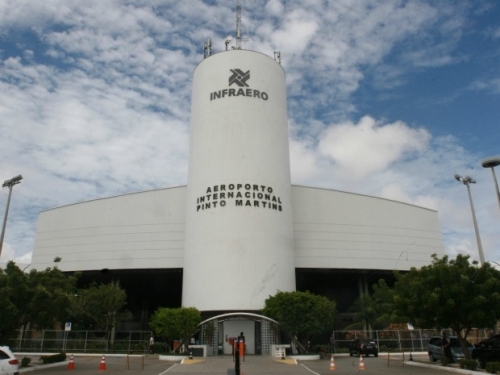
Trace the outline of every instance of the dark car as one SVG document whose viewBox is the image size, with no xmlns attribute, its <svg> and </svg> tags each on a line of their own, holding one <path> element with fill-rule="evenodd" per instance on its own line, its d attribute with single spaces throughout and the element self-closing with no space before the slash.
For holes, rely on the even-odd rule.
<svg viewBox="0 0 500 375">
<path fill-rule="evenodd" d="M 378 347 L 375 341 L 371 339 L 356 339 L 350 344 L 349 348 L 349 352 L 350 356 L 356 355 L 359 356 L 364 355 L 368 356 L 372 354 L 376 357 L 378 357 Z"/>
<path fill-rule="evenodd" d="M 444 360 L 445 358 L 444 348 L 442 346 L 442 336 L 434 336 L 430 338 L 428 345 L 428 351 L 429 359 L 433 362 L 440 360 Z M 458 340 L 456 336 L 449 336 L 451 353 L 453 358 L 453 362 L 458 362 L 459 359 L 464 359 L 465 357 L 462 349 Z M 469 342 L 466 343 L 468 349 L 470 354 L 475 349 Z"/>
<path fill-rule="evenodd" d="M 471 357 L 477 361 L 479 367 L 483 369 L 485 368 L 488 362 L 500 362 L 500 335 L 496 335 L 488 339 L 482 341 L 478 344 L 476 346 L 472 352 Z"/>
</svg>

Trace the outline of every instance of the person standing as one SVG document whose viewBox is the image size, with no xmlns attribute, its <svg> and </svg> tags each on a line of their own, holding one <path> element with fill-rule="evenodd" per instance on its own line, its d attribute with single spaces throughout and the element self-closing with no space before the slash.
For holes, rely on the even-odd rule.
<svg viewBox="0 0 500 375">
<path fill-rule="evenodd" d="M 238 341 L 241 342 L 243 342 L 244 344 L 245 340 L 244 332 L 241 332 L 239 338 L 238 336 Z"/>
<path fill-rule="evenodd" d="M 444 352 L 445 357 L 448 363 L 454 363 L 453 358 L 451 350 L 451 341 L 447 336 L 445 331 L 442 331 L 442 345 Z"/>
<path fill-rule="evenodd" d="M 150 354 L 154 354 L 154 338 L 152 334 L 149 341 L 149 352 Z"/>
<path fill-rule="evenodd" d="M 331 353 L 335 353 L 335 332 L 333 331 L 331 336 L 330 339 Z"/>
<path fill-rule="evenodd" d="M 245 352 L 246 350 L 245 337 L 243 332 L 241 332 L 239 337 L 238 338 L 238 342 L 240 354 L 241 358 L 242 356 L 244 361 L 245 359 Z"/>
</svg>

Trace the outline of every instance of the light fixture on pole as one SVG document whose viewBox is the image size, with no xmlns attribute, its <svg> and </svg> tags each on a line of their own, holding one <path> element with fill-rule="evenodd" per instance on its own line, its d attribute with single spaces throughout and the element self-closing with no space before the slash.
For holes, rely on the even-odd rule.
<svg viewBox="0 0 500 375">
<path fill-rule="evenodd" d="M 465 176 L 463 177 L 455 173 L 454 178 L 465 185 L 466 185 L 468 192 L 471 208 L 476 236 L 481 266 L 485 262 L 481 243 L 480 236 L 477 223 L 474 207 L 472 198 L 469 184 L 477 182 L 474 179 L 469 176 Z"/>
<path fill-rule="evenodd" d="M 3 188 L 7 187 L 9 188 L 9 192 L 6 209 L 4 217 L 3 225 L 1 234 L 0 239 L 0 257 L 2 250 L 4 237 L 6 226 L 8 214 L 10 203 L 12 191 L 13 186 L 20 183 L 23 178 L 22 175 L 17 175 L 19 176 L 14 177 L 9 180 L 4 181 L 3 185 L 2 186 Z"/>
<path fill-rule="evenodd" d="M 499 205 L 500 207 L 500 192 L 497 180 L 494 169 L 496 166 L 500 165 L 500 157 L 489 157 L 485 159 L 484 159 L 481 164 L 484 168 L 491 168 L 492 172 L 498 200 Z"/>
</svg>

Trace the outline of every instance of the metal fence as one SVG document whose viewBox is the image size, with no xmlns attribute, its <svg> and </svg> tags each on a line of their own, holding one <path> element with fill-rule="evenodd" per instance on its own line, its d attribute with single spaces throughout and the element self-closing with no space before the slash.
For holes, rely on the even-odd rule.
<svg viewBox="0 0 500 375">
<path fill-rule="evenodd" d="M 57 352 L 61 351 L 77 353 L 110 353 L 141 354 L 146 353 L 149 349 L 149 339 L 151 335 L 151 331 L 138 331 L 116 332 L 113 339 L 108 339 L 106 332 L 100 331 L 80 331 L 44 330 L 42 331 L 32 331 L 20 332 L 16 339 L 10 340 L 9 345 L 12 349 L 22 352 Z"/>
<path fill-rule="evenodd" d="M 84 331 L 44 330 L 42 331 L 31 331 L 19 332 L 17 338 L 10 340 L 9 345 L 13 350 L 21 352 L 57 352 L 62 351 L 76 353 L 106 353 L 143 354 L 149 351 L 149 339 L 152 331 L 137 331 L 115 332 L 113 340 L 109 340 L 106 333 L 102 331 Z M 380 352 L 409 352 L 426 351 L 430 337 L 442 335 L 440 330 L 382 330 L 369 332 L 361 331 L 334 331 L 330 342 L 320 343 L 313 343 L 329 352 L 342 353 L 347 353 L 350 343 L 357 338 L 371 338 L 377 343 Z M 474 344 L 490 336 L 491 331 L 486 329 L 477 329 L 470 332 L 468 336 L 468 341 Z M 155 346 L 155 352 L 160 353 L 169 351 L 163 343 L 157 342 Z M 447 330 L 448 335 L 453 335 L 453 331 Z M 313 346 L 309 351 L 318 351 Z"/>
<path fill-rule="evenodd" d="M 360 338 L 369 338 L 376 342 L 380 352 L 408 352 L 427 351 L 428 341 L 433 336 L 441 336 L 443 330 L 424 330 L 417 329 L 413 330 L 387 330 L 373 331 L 370 333 L 362 331 L 335 331 L 329 344 L 328 349 L 333 352 L 342 353 L 347 353 L 350 343 L 354 340 Z M 474 329 L 469 333 L 467 338 L 470 343 L 475 344 L 489 336 L 491 332 L 486 329 Z M 455 335 L 452 330 L 445 330 L 449 336 Z"/>
</svg>

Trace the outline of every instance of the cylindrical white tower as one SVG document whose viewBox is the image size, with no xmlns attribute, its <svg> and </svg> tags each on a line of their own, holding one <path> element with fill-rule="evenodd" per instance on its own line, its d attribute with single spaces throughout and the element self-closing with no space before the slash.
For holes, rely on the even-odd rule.
<svg viewBox="0 0 500 375">
<path fill-rule="evenodd" d="M 187 307 L 193 306 L 202 311 L 260 310 L 264 305 L 264 300 L 278 291 L 295 291 L 295 269 L 293 247 L 293 233 L 285 77 L 282 66 L 268 56 L 253 51 L 233 50 L 212 55 L 199 64 L 194 73 L 193 84 L 189 171 L 187 193 L 186 232 L 182 304 Z"/>
</svg>

